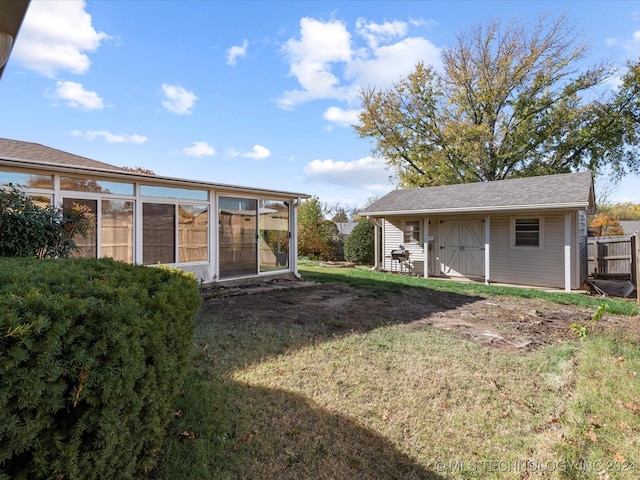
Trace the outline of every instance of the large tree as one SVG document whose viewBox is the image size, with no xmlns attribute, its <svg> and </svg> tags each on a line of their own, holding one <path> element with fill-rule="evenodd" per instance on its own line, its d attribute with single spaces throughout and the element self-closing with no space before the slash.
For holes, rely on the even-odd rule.
<svg viewBox="0 0 640 480">
<path fill-rule="evenodd" d="M 360 136 L 372 139 L 374 154 L 384 157 L 402 186 L 425 186 L 504 179 L 589 169 L 596 172 L 607 164 L 619 175 L 638 168 L 637 151 L 628 147 L 638 142 L 630 129 L 634 120 L 628 113 L 637 97 L 638 70 L 631 69 L 619 94 L 598 95 L 596 90 L 616 73 L 611 65 L 604 63 L 589 67 L 583 66 L 588 54 L 588 46 L 580 42 L 565 16 L 552 20 L 542 17 L 530 31 L 520 23 L 512 22 L 503 28 L 497 20 L 460 35 L 455 46 L 442 50 L 443 72 L 419 62 L 415 70 L 388 89 L 366 88 L 361 91 L 362 110 L 356 130 Z"/>
<path fill-rule="evenodd" d="M 335 243 L 334 238 L 338 233 L 336 225 L 332 222 L 324 218 L 322 204 L 318 197 L 312 197 L 301 204 L 298 211 L 298 251 L 300 255 L 313 259 L 326 260 L 333 260 L 335 256 Z"/>
</svg>

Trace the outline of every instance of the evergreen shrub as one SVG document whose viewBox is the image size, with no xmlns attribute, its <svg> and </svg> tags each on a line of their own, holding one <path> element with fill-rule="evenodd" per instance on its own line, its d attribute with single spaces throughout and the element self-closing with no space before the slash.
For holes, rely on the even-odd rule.
<svg viewBox="0 0 640 480">
<path fill-rule="evenodd" d="M 0 258 L 0 478 L 111 479 L 140 478 L 152 469 L 187 368 L 196 312 L 201 302 L 196 278 L 175 270 L 129 265 L 111 260 Z"/>
<path fill-rule="evenodd" d="M 374 262 L 374 251 L 375 237 L 374 225 L 366 219 L 359 222 L 345 240 L 344 249 L 344 256 L 346 261 L 353 262 L 360 265 L 372 265 Z"/>
<path fill-rule="evenodd" d="M 0 186 L 0 257 L 28 257 L 35 256 L 39 258 L 54 257 L 68 257 L 72 250 L 77 249 L 73 238 L 77 235 L 84 237 L 95 227 L 95 219 L 88 207 L 75 204 L 69 208 L 61 208 L 50 205 L 44 205 L 29 197 L 15 186 L 10 184 L 5 187 Z"/>
</svg>

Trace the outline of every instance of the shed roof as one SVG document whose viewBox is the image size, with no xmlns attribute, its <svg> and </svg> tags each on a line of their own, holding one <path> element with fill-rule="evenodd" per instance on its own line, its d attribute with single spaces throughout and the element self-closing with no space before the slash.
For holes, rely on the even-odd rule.
<svg viewBox="0 0 640 480">
<path fill-rule="evenodd" d="M 592 176 L 590 172 L 573 173 L 511 179 L 489 182 L 470 183 L 411 189 L 401 189 L 392 191 L 362 211 L 361 215 L 376 217 L 413 214 L 435 214 L 475 212 L 514 211 L 548 209 L 582 209 L 591 210 L 595 204 Z"/>
</svg>

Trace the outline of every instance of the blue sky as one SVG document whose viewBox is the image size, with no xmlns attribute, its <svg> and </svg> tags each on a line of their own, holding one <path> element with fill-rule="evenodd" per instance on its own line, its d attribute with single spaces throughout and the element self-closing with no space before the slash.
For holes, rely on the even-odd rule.
<svg viewBox="0 0 640 480">
<path fill-rule="evenodd" d="M 2 81 L 0 137 L 35 142 L 119 166 L 144 167 L 162 175 L 222 183 L 308 193 L 328 203 L 357 206 L 394 188 L 383 161 L 372 157 L 370 141 L 358 138 L 352 127 L 359 108 L 358 92 L 362 86 L 387 87 L 421 61 L 439 66 L 441 49 L 454 44 L 457 34 L 493 18 L 532 22 L 543 12 L 553 17 L 568 13 L 578 33 L 591 44 L 591 64 L 606 59 L 621 65 L 640 56 L 640 1 L 274 1 L 32 0 Z M 628 176 L 612 193 L 611 200 L 640 202 L 640 178 Z"/>
</svg>

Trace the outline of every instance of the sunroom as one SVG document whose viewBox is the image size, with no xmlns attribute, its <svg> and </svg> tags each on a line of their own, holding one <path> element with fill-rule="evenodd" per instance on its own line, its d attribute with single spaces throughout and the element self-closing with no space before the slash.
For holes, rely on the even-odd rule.
<svg viewBox="0 0 640 480">
<path fill-rule="evenodd" d="M 110 257 L 123 262 L 148 265 L 171 265 L 192 273 L 203 283 L 277 275 L 297 275 L 296 208 L 302 199 L 309 198 L 307 194 L 220 184 L 159 176 L 127 170 L 34 143 L 0 139 L 0 187 L 13 184 L 40 201 L 64 206 L 85 205 L 94 214 L 95 224 L 88 237 L 75 239 L 78 249 L 73 255 L 88 258 Z"/>
</svg>

